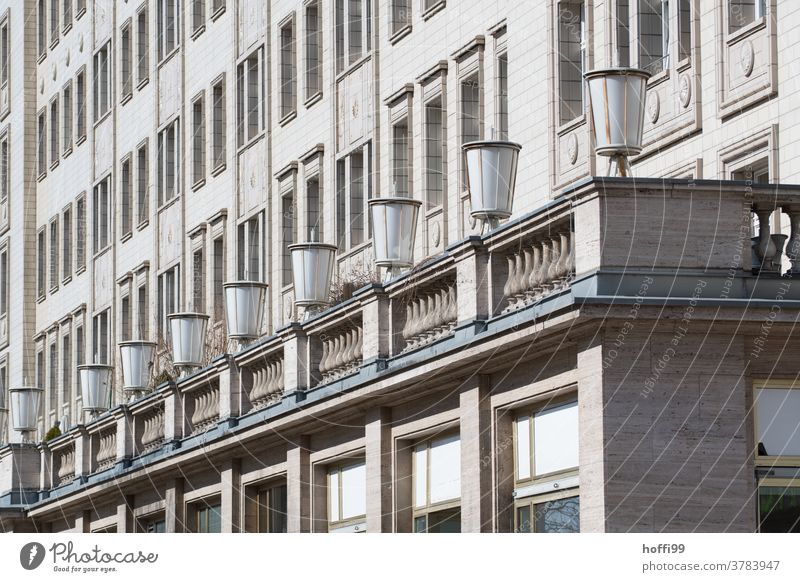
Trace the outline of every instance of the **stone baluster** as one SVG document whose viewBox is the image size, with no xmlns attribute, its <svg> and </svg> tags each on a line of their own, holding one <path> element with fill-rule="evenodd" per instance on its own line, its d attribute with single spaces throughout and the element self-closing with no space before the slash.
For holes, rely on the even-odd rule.
<svg viewBox="0 0 800 582">
<path fill-rule="evenodd" d="M 753 266 L 758 270 L 769 270 L 772 264 L 772 260 L 776 252 L 775 245 L 770 234 L 771 230 L 770 221 L 770 216 L 773 209 L 761 207 L 755 205 L 753 210 L 759 220 L 759 233 L 754 242 L 754 253 L 759 260 L 757 265 Z"/>
<path fill-rule="evenodd" d="M 800 206 L 788 205 L 783 208 L 784 212 L 789 216 L 790 228 L 790 235 L 786 250 L 787 257 L 791 263 L 791 267 L 788 273 L 791 277 L 800 273 Z"/>
</svg>

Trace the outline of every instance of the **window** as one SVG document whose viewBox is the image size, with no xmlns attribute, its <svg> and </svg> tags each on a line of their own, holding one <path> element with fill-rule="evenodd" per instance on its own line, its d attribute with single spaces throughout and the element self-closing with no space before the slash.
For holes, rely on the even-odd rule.
<svg viewBox="0 0 800 582">
<path fill-rule="evenodd" d="M 225 81 L 224 77 L 213 85 L 211 92 L 212 100 L 212 118 L 211 123 L 212 125 L 211 148 L 213 171 L 225 165 L 226 151 L 226 110 L 225 87 Z"/>
<path fill-rule="evenodd" d="M 336 36 L 335 40 L 336 66 L 337 72 L 341 72 L 346 67 L 358 61 L 364 56 L 371 51 L 371 0 L 335 0 L 335 24 Z"/>
<path fill-rule="evenodd" d="M 766 0 L 729 0 L 729 33 L 733 33 L 753 22 L 760 19 L 766 15 Z"/>
<path fill-rule="evenodd" d="M 212 0 L 212 4 L 211 9 L 212 13 L 212 17 L 223 10 L 224 10 L 226 4 L 225 0 Z"/>
<path fill-rule="evenodd" d="M 224 238 L 221 236 L 214 239 L 212 243 L 213 273 L 212 289 L 213 293 L 213 313 L 216 319 L 222 315 L 224 307 L 224 302 L 223 285 L 225 278 L 225 269 Z"/>
<path fill-rule="evenodd" d="M 58 346 L 54 340 L 49 346 L 48 363 L 48 384 L 47 389 L 49 393 L 49 410 L 51 414 L 56 414 L 58 405 L 58 373 L 59 369 L 58 350 Z"/>
<path fill-rule="evenodd" d="M 322 40 L 321 15 L 320 11 L 319 0 L 316 0 L 305 7 L 305 33 L 306 87 L 305 98 L 307 101 L 322 92 Z"/>
<path fill-rule="evenodd" d="M 196 249 L 192 255 L 192 304 L 189 310 L 199 312 L 205 312 L 205 261 L 204 254 L 202 249 Z"/>
<path fill-rule="evenodd" d="M 497 139 L 504 140 L 509 140 L 509 127 L 508 118 L 509 114 L 508 103 L 508 57 L 507 53 L 503 53 L 497 57 L 497 120 L 496 124 L 498 133 Z"/>
<path fill-rule="evenodd" d="M 9 65 L 10 43 L 8 19 L 5 19 L 0 26 L 0 87 L 6 88 L 9 80 Z"/>
<path fill-rule="evenodd" d="M 72 124 L 73 114 L 72 91 L 72 81 L 68 81 L 63 89 L 62 104 L 62 117 L 61 122 L 62 128 L 62 148 L 65 154 L 72 149 Z"/>
<path fill-rule="evenodd" d="M 418 533 L 459 533 L 461 528 L 461 518 L 459 502 L 461 493 L 461 464 L 460 439 L 458 435 L 453 435 L 430 440 L 413 447 L 413 491 L 414 531 Z"/>
<path fill-rule="evenodd" d="M 6 244 L 0 251 L 0 317 L 4 317 L 8 314 L 9 302 L 9 272 L 8 249 Z"/>
<path fill-rule="evenodd" d="M 393 0 L 391 3 L 391 11 L 390 34 L 394 35 L 405 28 L 411 25 L 411 0 Z"/>
<path fill-rule="evenodd" d="M 142 528 L 145 533 L 166 533 L 166 521 L 163 519 L 155 519 L 145 522 L 142 527 Z"/>
<path fill-rule="evenodd" d="M 111 208 L 110 201 L 110 188 L 111 176 L 109 175 L 95 186 L 93 192 L 93 251 L 95 254 L 105 249 L 110 244 L 110 212 Z"/>
<path fill-rule="evenodd" d="M 371 185 L 371 145 L 366 144 L 346 157 L 337 161 L 336 172 L 336 186 L 337 232 L 340 250 L 348 249 L 361 244 L 365 241 L 365 229 L 366 201 L 370 197 Z"/>
<path fill-rule="evenodd" d="M 238 226 L 238 276 L 240 280 L 244 280 L 261 281 L 261 250 L 262 246 L 261 231 L 261 227 L 262 215 L 260 214 Z"/>
<path fill-rule="evenodd" d="M 238 65 L 237 70 L 237 133 L 239 146 L 243 146 L 258 135 L 263 127 L 263 48 L 259 48 Z"/>
<path fill-rule="evenodd" d="M 46 131 L 47 127 L 47 113 L 46 108 L 40 111 L 37 118 L 37 154 L 38 176 L 40 178 L 46 175 L 47 169 Z"/>
<path fill-rule="evenodd" d="M 76 80 L 76 136 L 79 143 L 86 138 L 86 91 L 85 70 L 82 69 L 77 75 Z"/>
<path fill-rule="evenodd" d="M 652 74 L 656 74 L 669 67 L 669 0 L 639 0 L 638 8 L 639 42 L 639 67 L 648 71 Z"/>
<path fill-rule="evenodd" d="M 202 94 L 192 102 L 192 181 L 193 185 L 198 185 L 201 181 L 205 179 L 205 100 Z"/>
<path fill-rule="evenodd" d="M 78 199 L 76 205 L 76 269 L 79 270 L 85 269 L 86 265 L 86 198 L 82 194 Z"/>
<path fill-rule="evenodd" d="M 147 339 L 149 336 L 149 304 L 147 282 L 146 280 L 137 287 L 137 305 L 138 339 Z"/>
<path fill-rule="evenodd" d="M 137 11 L 137 83 L 140 85 L 149 78 L 149 37 L 148 14 L 147 5 L 145 4 Z"/>
<path fill-rule="evenodd" d="M 50 104 L 50 158 L 51 168 L 58 164 L 60 157 L 59 128 L 60 122 L 58 97 L 55 97 Z"/>
<path fill-rule="evenodd" d="M 560 124 L 565 124 L 582 115 L 584 111 L 583 75 L 586 64 L 586 29 L 584 7 L 584 2 L 559 2 L 558 9 L 558 72 L 559 116 Z"/>
<path fill-rule="evenodd" d="M 179 266 L 177 265 L 163 272 L 158 279 L 158 291 L 159 295 L 158 308 L 158 319 L 160 327 L 160 334 L 166 338 L 168 327 L 166 316 L 176 312 L 179 304 L 180 290 Z"/>
<path fill-rule="evenodd" d="M 258 496 L 258 518 L 257 531 L 261 533 L 287 533 L 287 486 L 284 484 L 272 486 L 259 491 Z"/>
<path fill-rule="evenodd" d="M 109 309 L 105 309 L 93 318 L 93 344 L 92 346 L 93 362 L 100 364 L 108 364 L 109 332 Z"/>
<path fill-rule="evenodd" d="M 120 51 L 121 98 L 123 102 L 132 95 L 133 87 L 132 56 L 132 34 L 131 30 L 132 26 L 130 20 L 123 25 L 121 30 Z"/>
<path fill-rule="evenodd" d="M 110 108 L 111 74 L 110 69 L 110 41 L 94 55 L 93 65 L 94 77 L 93 101 L 94 105 L 94 121 L 96 122 L 102 118 L 108 112 Z"/>
<path fill-rule="evenodd" d="M 40 388 L 45 388 L 45 361 L 44 352 L 43 348 L 37 350 L 36 357 L 36 368 L 35 372 L 36 380 L 36 386 Z"/>
<path fill-rule="evenodd" d="M 0 363 L 0 408 L 9 408 L 9 399 L 7 395 L 8 377 L 8 363 L 5 357 Z M 5 433 L 5 427 L 0 427 L 0 439 L 5 443 L 8 441 Z"/>
<path fill-rule="evenodd" d="M 160 61 L 169 56 L 177 47 L 180 43 L 180 0 L 157 0 L 158 4 L 157 29 L 158 45 L 158 57 Z"/>
<path fill-rule="evenodd" d="M 579 531 L 579 503 L 577 494 L 578 442 L 578 406 L 576 401 L 549 405 L 536 411 L 519 414 L 515 421 L 515 479 L 518 486 L 515 493 L 516 503 L 516 530 L 523 533 L 538 532 L 566 533 Z M 541 483 L 552 484 L 552 487 L 542 488 Z"/>
<path fill-rule="evenodd" d="M 59 38 L 59 5 L 58 7 L 59 0 L 50 0 L 50 41 L 52 45 L 57 42 Z"/>
<path fill-rule="evenodd" d="M 122 297 L 120 302 L 121 336 L 121 341 L 128 341 L 132 339 L 131 327 L 132 315 L 132 307 L 130 295 L 128 293 Z"/>
<path fill-rule="evenodd" d="M 0 201 L 4 202 L 8 200 L 10 184 L 9 165 L 9 134 L 8 129 L 5 129 L 0 136 Z"/>
<path fill-rule="evenodd" d="M 46 0 L 39 0 L 38 5 L 37 36 L 38 54 L 40 59 L 46 54 L 47 48 L 47 31 L 46 8 Z"/>
<path fill-rule="evenodd" d="M 411 180 L 412 172 L 410 167 L 408 119 L 404 119 L 392 125 L 392 188 L 394 196 L 407 197 L 411 196 Z"/>
<path fill-rule="evenodd" d="M 62 0 L 63 4 L 62 21 L 63 21 L 62 26 L 65 32 L 71 27 L 72 23 L 72 0 Z"/>
<path fill-rule="evenodd" d="M 207 504 L 204 502 L 196 507 L 195 511 L 196 533 L 221 533 L 221 507 L 219 503 Z"/>
<path fill-rule="evenodd" d="M 76 340 L 75 344 L 76 354 L 76 365 L 81 365 L 85 364 L 85 347 L 84 328 L 82 323 L 76 325 L 75 330 Z"/>
<path fill-rule="evenodd" d="M 424 137 L 425 175 L 426 199 L 428 208 L 433 208 L 443 203 L 444 183 L 443 161 L 445 148 L 442 103 L 443 98 L 439 97 L 425 104 L 424 109 Z"/>
<path fill-rule="evenodd" d="M 460 146 L 466 143 L 480 139 L 481 119 L 480 113 L 481 109 L 481 102 L 482 88 L 478 72 L 460 81 L 460 126 L 461 136 Z M 462 167 L 461 178 L 462 182 L 461 189 L 463 193 L 467 188 L 467 181 L 466 164 L 461 160 Z"/>
<path fill-rule="evenodd" d="M 290 18 L 280 29 L 280 113 L 279 118 L 283 119 L 296 111 L 296 81 L 295 48 L 294 18 Z"/>
<path fill-rule="evenodd" d="M 364 462 L 354 464 L 337 466 L 328 471 L 328 518 L 330 531 L 346 529 L 352 532 L 355 525 L 355 531 L 367 531 L 364 523 L 366 515 L 366 468 Z"/>
<path fill-rule="evenodd" d="M 179 119 L 173 121 L 158 134 L 158 181 L 159 203 L 163 204 L 171 200 L 180 194 L 180 148 Z"/>
<path fill-rule="evenodd" d="M 39 299 L 44 298 L 46 291 L 46 232 L 44 227 L 37 232 L 37 295 Z"/>
<path fill-rule="evenodd" d="M 62 337 L 61 362 L 62 388 L 62 402 L 67 405 L 71 400 L 72 373 L 73 369 L 72 361 L 71 336 L 66 332 Z"/>
<path fill-rule="evenodd" d="M 62 279 L 66 280 L 71 277 L 72 271 L 72 215 L 71 206 L 63 211 L 62 220 Z"/>
<path fill-rule="evenodd" d="M 136 170 L 137 174 L 136 183 L 137 195 L 136 193 L 137 203 L 137 220 L 140 225 L 148 220 L 149 212 L 149 155 L 147 142 L 145 142 L 138 147 L 136 157 Z"/>
<path fill-rule="evenodd" d="M 323 232 L 322 207 L 322 201 L 319 175 L 315 175 L 306 181 L 306 210 L 307 240 L 313 242 L 324 240 Z"/>
<path fill-rule="evenodd" d="M 192 7 L 191 8 L 192 13 L 191 24 L 191 28 L 192 34 L 198 33 L 205 24 L 205 0 L 191 0 Z"/>
<path fill-rule="evenodd" d="M 289 246 L 296 242 L 297 223 L 294 191 L 289 191 L 281 195 L 282 208 L 281 219 L 282 230 L 281 239 L 282 273 L 282 283 L 284 286 L 293 283 L 293 277 L 291 253 Z"/>
<path fill-rule="evenodd" d="M 85 12 L 86 6 L 86 1 L 84 0 L 77 0 L 76 13 L 76 18 L 79 19 L 82 17 Z"/>
<path fill-rule="evenodd" d="M 755 432 L 757 441 L 756 460 L 756 472 L 759 479 L 758 500 L 759 531 L 763 533 L 781 533 L 800 532 L 800 429 L 797 422 L 797 416 L 800 412 L 800 387 L 793 381 L 764 383 L 754 382 Z"/>
<path fill-rule="evenodd" d="M 132 181 L 132 156 L 128 155 L 122 162 L 120 170 L 121 182 L 120 195 L 121 217 L 120 221 L 121 237 L 126 237 L 132 233 L 132 212 L 133 208 L 132 193 L 133 186 Z"/>
<path fill-rule="evenodd" d="M 617 18 L 616 26 L 617 40 L 617 52 L 618 66 L 623 67 L 630 67 L 630 9 L 629 4 L 630 0 L 617 0 L 617 6 L 616 10 Z"/>
<path fill-rule="evenodd" d="M 679 30 L 679 59 L 682 60 L 690 57 L 692 44 L 691 34 L 692 9 L 690 0 L 678 0 L 679 14 L 678 22 Z"/>
<path fill-rule="evenodd" d="M 59 274 L 59 261 L 58 252 L 59 248 L 58 229 L 58 220 L 56 219 L 50 222 L 50 239 L 49 243 L 50 247 L 50 257 L 49 270 L 50 290 L 52 292 L 58 288 Z"/>
</svg>

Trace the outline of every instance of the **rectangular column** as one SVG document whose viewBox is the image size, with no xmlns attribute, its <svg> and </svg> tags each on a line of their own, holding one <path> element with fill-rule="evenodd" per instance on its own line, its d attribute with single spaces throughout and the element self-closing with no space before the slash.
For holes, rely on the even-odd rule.
<svg viewBox="0 0 800 582">
<path fill-rule="evenodd" d="M 167 533 L 183 533 L 185 529 L 184 492 L 184 482 L 183 478 L 176 478 L 172 484 L 167 489 L 165 493 L 166 517 L 166 529 Z"/>
<path fill-rule="evenodd" d="M 491 426 L 489 394 L 490 390 L 489 376 L 482 375 L 472 378 L 461 388 L 460 399 L 461 494 L 461 508 L 462 532 L 468 533 L 487 532 L 492 531 L 492 497 Z"/>
<path fill-rule="evenodd" d="M 310 532 L 310 461 L 309 438 L 306 434 L 295 439 L 295 442 L 290 443 L 287 450 L 287 529 L 289 533 Z"/>
<path fill-rule="evenodd" d="M 225 463 L 220 475 L 221 481 L 221 491 L 222 533 L 239 533 L 241 530 L 241 472 L 239 459 L 231 459 Z"/>
<path fill-rule="evenodd" d="M 392 532 L 392 477 L 391 424 L 391 410 L 387 408 L 375 408 L 368 411 L 365 425 L 367 501 L 366 507 L 367 513 L 367 532 Z"/>
</svg>

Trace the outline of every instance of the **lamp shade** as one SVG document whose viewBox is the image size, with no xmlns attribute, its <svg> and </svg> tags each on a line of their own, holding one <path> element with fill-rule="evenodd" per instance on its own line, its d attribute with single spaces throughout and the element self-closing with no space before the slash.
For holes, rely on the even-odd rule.
<svg viewBox="0 0 800 582">
<path fill-rule="evenodd" d="M 466 160 L 468 187 L 470 194 L 471 216 L 485 220 L 508 218 L 512 213 L 520 144 L 506 141 L 475 141 L 466 143 L 462 147 Z"/>
<path fill-rule="evenodd" d="M 598 155 L 611 156 L 622 155 L 626 156 L 635 155 L 641 152 L 645 105 L 646 84 L 651 74 L 644 70 L 628 68 L 615 68 L 590 71 L 584 75 L 587 82 L 595 139 L 595 150 Z"/>
<path fill-rule="evenodd" d="M 9 390 L 11 402 L 12 424 L 12 428 L 17 431 L 35 431 L 37 427 L 43 389 L 30 386 L 26 387 L 12 388 Z"/>
<path fill-rule="evenodd" d="M 201 367 L 203 363 L 205 350 L 206 332 L 209 316 L 201 313 L 185 312 L 171 314 L 166 317 L 170 323 L 171 342 L 174 365 L 186 367 Z"/>
<path fill-rule="evenodd" d="M 112 378 L 114 370 L 112 366 L 100 364 L 87 364 L 78 366 L 83 407 L 84 411 L 97 412 L 107 411 L 110 407 Z"/>
<path fill-rule="evenodd" d="M 119 343 L 121 364 L 122 364 L 123 390 L 127 392 L 136 392 L 146 390 L 149 384 L 151 369 L 154 359 L 156 344 L 152 342 L 138 341 L 127 341 Z"/>
<path fill-rule="evenodd" d="M 236 281 L 223 284 L 225 296 L 226 320 L 228 336 L 233 339 L 254 339 L 260 336 L 261 326 L 268 284 L 254 281 Z"/>
<path fill-rule="evenodd" d="M 329 303 L 331 282 L 334 266 L 335 256 L 337 249 L 335 245 L 311 242 L 294 244 L 289 246 L 291 252 L 295 300 L 297 306 L 323 305 Z"/>
<path fill-rule="evenodd" d="M 413 266 L 413 251 L 416 232 L 418 211 L 421 205 L 421 201 L 403 197 L 376 198 L 369 201 L 373 223 L 373 240 L 375 259 L 375 263 L 378 267 L 397 268 L 407 268 Z"/>
</svg>

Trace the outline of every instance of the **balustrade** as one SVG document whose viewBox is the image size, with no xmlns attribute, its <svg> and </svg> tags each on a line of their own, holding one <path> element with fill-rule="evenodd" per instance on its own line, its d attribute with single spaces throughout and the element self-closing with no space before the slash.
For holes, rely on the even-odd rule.
<svg viewBox="0 0 800 582">
<path fill-rule="evenodd" d="M 249 393 L 249 397 L 253 408 L 257 409 L 262 408 L 280 398 L 284 391 L 283 358 L 275 358 L 260 366 L 254 366 L 251 368 L 253 380 L 252 388 Z"/>
<path fill-rule="evenodd" d="M 758 221 L 758 234 L 751 238 L 752 262 L 752 272 L 762 274 L 782 274 L 784 265 L 783 260 L 784 252 L 791 266 L 784 275 L 792 276 L 800 273 L 800 206 L 789 204 L 779 208 L 789 216 L 790 235 L 771 232 L 771 217 L 776 207 L 770 204 L 753 204 L 752 211 Z"/>
<path fill-rule="evenodd" d="M 117 443 L 116 432 L 111 431 L 100 435 L 95 461 L 96 470 L 99 471 L 110 467 L 116 462 L 117 454 Z"/>
<path fill-rule="evenodd" d="M 407 295 L 406 315 L 405 324 L 402 329 L 402 336 L 405 342 L 404 351 L 412 350 L 429 344 L 452 333 L 457 321 L 457 291 L 455 281 L 449 280 L 440 282 L 414 295 Z"/>
<path fill-rule="evenodd" d="M 186 397 L 194 400 L 194 406 L 190 421 L 193 435 L 206 431 L 216 424 L 219 419 L 219 386 L 212 386 L 188 393 Z"/>
<path fill-rule="evenodd" d="M 321 333 L 322 353 L 319 364 L 319 372 L 322 377 L 323 384 L 348 375 L 356 371 L 361 365 L 363 357 L 363 332 L 361 327 L 356 324 Z"/>
<path fill-rule="evenodd" d="M 144 419 L 141 440 L 141 445 L 144 453 L 160 448 L 163 443 L 165 438 L 164 412 L 162 409 L 158 409 Z"/>
<path fill-rule="evenodd" d="M 73 443 L 69 448 L 63 449 L 57 452 L 58 458 L 59 460 L 57 474 L 57 481 L 60 486 L 72 482 L 75 477 L 75 449 Z"/>
</svg>

